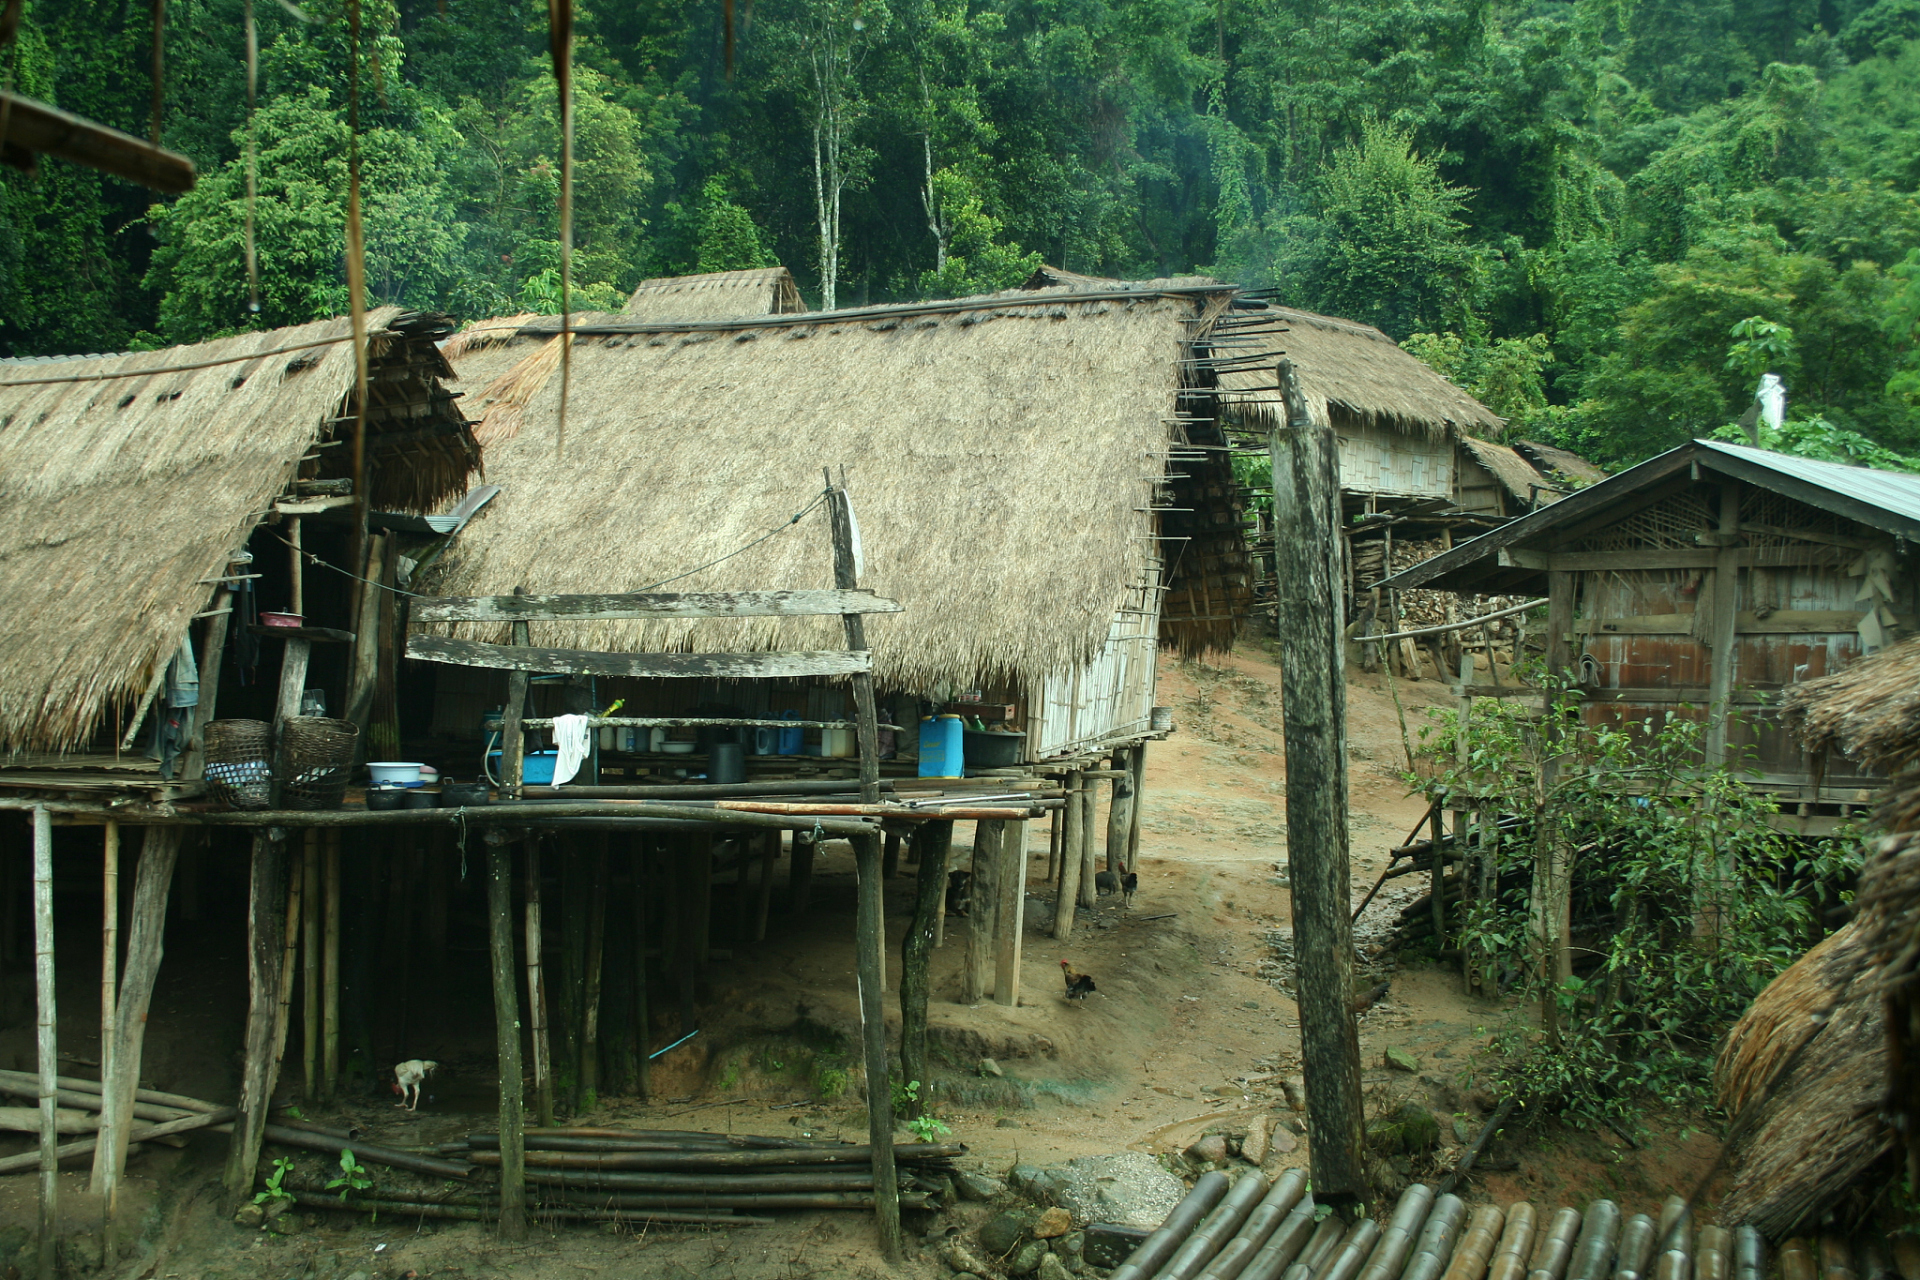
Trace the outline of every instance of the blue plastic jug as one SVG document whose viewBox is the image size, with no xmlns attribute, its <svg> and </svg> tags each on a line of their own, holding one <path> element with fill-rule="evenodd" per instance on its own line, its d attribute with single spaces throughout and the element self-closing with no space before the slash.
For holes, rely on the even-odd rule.
<svg viewBox="0 0 1920 1280">
<path fill-rule="evenodd" d="M 805 732 L 801 727 L 781 728 L 778 732 L 778 751 L 779 755 L 794 756 L 802 754 Z M 780 718 L 789 720 L 800 718 L 796 711 L 788 710 Z"/>
<path fill-rule="evenodd" d="M 964 777 L 964 722 L 956 715 L 946 715 L 923 718 L 920 724 L 920 752 L 918 777 Z"/>
</svg>

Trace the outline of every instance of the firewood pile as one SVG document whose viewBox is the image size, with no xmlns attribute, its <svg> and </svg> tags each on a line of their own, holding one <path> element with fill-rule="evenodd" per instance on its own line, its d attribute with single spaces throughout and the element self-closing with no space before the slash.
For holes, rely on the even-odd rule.
<svg viewBox="0 0 1920 1280">
<path fill-rule="evenodd" d="M 1526 596 L 1461 596 L 1452 592 L 1418 587 L 1396 593 L 1397 618 L 1391 621 L 1383 616 L 1369 620 L 1368 633 L 1379 633 L 1435 627 L 1494 612 L 1525 602 Z M 1353 568 L 1356 591 L 1356 616 L 1364 617 L 1374 608 L 1369 589 L 1384 577 L 1386 539 L 1372 539 L 1353 543 Z M 1396 574 L 1443 553 L 1447 549 L 1443 539 L 1392 542 L 1391 572 Z M 1489 623 L 1494 650 L 1494 660 L 1504 666 L 1512 664 L 1516 618 L 1506 618 Z M 1476 649 L 1482 641 L 1478 628 L 1455 634 L 1455 641 Z"/>
</svg>

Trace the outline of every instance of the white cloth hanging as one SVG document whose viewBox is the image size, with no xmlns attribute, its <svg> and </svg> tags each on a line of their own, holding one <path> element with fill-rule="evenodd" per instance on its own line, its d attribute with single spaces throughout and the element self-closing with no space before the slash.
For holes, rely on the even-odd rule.
<svg viewBox="0 0 1920 1280">
<path fill-rule="evenodd" d="M 588 716 L 579 714 L 556 716 L 553 721 L 552 732 L 557 754 L 552 785 L 558 788 L 574 778 L 591 749 L 591 735 Z"/>
</svg>

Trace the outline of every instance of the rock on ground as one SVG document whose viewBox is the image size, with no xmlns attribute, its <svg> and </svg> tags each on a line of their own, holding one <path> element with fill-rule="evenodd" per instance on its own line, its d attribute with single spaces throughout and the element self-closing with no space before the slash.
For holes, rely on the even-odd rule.
<svg viewBox="0 0 1920 1280">
<path fill-rule="evenodd" d="M 1028 1188 L 1068 1211 L 1076 1223 L 1107 1222 L 1149 1229 L 1157 1228 L 1187 1192 L 1183 1183 L 1168 1172 L 1151 1156 L 1137 1151 L 1110 1155 L 1078 1158 L 1060 1166 L 1034 1171 L 1039 1176 L 1028 1179 Z"/>
</svg>

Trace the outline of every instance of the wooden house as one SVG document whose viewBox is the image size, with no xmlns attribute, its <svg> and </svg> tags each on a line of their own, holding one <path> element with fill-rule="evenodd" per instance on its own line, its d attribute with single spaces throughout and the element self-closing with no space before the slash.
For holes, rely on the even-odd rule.
<svg viewBox="0 0 1920 1280">
<path fill-rule="evenodd" d="M 1461 436 L 1456 451 L 1451 500 L 1455 509 L 1468 514 L 1500 521 L 1522 515 L 1560 496 L 1560 487 L 1539 472 L 1516 449 L 1468 436 Z"/>
<path fill-rule="evenodd" d="M 1826 746 L 1805 750 L 1782 721 L 1779 702 L 1791 690 L 1888 646 L 1916 626 L 1915 576 L 1908 547 L 1920 531 L 1920 477 L 1804 459 L 1736 445 L 1694 441 L 1560 499 L 1386 580 L 1387 589 L 1426 587 L 1488 595 L 1526 594 L 1548 598 L 1546 650 L 1551 667 L 1574 674 L 1585 692 L 1583 715 L 1630 721 L 1680 707 L 1706 720 L 1708 758 L 1758 772 L 1753 783 L 1775 794 L 1789 826 L 1815 834 L 1869 799 L 1882 780 L 1873 769 Z M 1516 694 L 1482 686 L 1472 694 Z"/>
<path fill-rule="evenodd" d="M 751 315 L 792 314 L 806 310 L 791 273 L 783 266 L 650 279 L 637 286 L 621 314 L 630 319 L 709 320 Z"/>
</svg>

